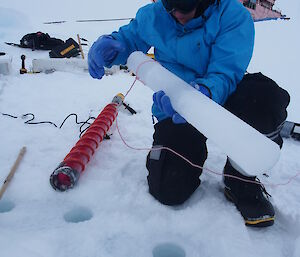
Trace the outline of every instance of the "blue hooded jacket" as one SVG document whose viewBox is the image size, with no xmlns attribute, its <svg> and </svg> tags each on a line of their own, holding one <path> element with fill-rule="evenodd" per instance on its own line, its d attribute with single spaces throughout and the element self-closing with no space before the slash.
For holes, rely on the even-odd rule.
<svg viewBox="0 0 300 257">
<path fill-rule="evenodd" d="M 219 104 L 223 105 L 230 94 L 234 92 L 238 83 L 241 81 L 247 68 L 252 56 L 254 43 L 254 25 L 250 12 L 237 0 L 222 0 L 216 1 L 206 9 L 203 15 L 193 19 L 184 25 L 177 22 L 164 8 L 161 1 L 147 5 L 139 9 L 135 18 L 127 25 L 120 27 L 119 32 L 113 32 L 112 35 L 115 39 L 123 42 L 126 47 L 126 51 L 118 54 L 118 55 L 111 64 L 125 64 L 129 55 L 134 51 L 139 50 L 145 53 L 153 46 L 156 60 L 167 69 L 188 83 L 195 83 L 206 86 L 210 89 L 212 95 L 212 99 Z M 152 110 L 154 115 L 158 114 L 156 106 L 153 106 Z"/>
</svg>

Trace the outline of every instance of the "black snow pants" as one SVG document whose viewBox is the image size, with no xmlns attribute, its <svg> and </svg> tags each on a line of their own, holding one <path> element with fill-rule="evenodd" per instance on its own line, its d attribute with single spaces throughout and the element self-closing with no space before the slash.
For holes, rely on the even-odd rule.
<svg viewBox="0 0 300 257">
<path fill-rule="evenodd" d="M 287 116 L 286 109 L 290 100 L 289 94 L 283 89 L 278 86 L 274 81 L 260 73 L 246 74 L 243 79 L 239 84 L 236 91 L 228 98 L 224 106 L 228 110 L 268 137 L 282 147 L 283 142 L 279 132 Z M 200 177 L 202 170 L 194 167 L 178 156 L 171 152 L 166 150 L 160 151 L 150 151 L 147 157 L 146 166 L 149 173 L 147 177 L 149 188 L 149 192 L 160 202 L 167 205 L 176 205 L 181 204 L 190 197 L 200 184 Z M 170 118 L 158 122 L 154 127 L 153 142 L 153 147 L 165 146 L 171 148 L 199 166 L 203 166 L 207 156 L 206 138 L 189 123 L 181 124 L 174 124 Z"/>
</svg>

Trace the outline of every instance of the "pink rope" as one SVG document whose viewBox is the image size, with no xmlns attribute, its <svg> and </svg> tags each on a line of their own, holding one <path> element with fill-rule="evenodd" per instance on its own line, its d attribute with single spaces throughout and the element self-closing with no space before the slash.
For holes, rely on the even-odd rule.
<svg viewBox="0 0 300 257">
<path fill-rule="evenodd" d="M 124 138 L 121 133 L 118 124 L 118 120 L 116 117 L 116 127 L 119 135 L 121 139 L 125 146 L 133 150 L 138 151 L 157 151 L 166 150 L 173 153 L 174 154 L 181 158 L 185 161 L 192 166 L 201 170 L 204 170 L 211 173 L 215 175 L 227 177 L 239 180 L 244 182 L 256 184 L 264 186 L 276 187 L 279 186 L 285 186 L 289 184 L 294 180 L 300 175 L 300 171 L 295 175 L 294 176 L 289 178 L 287 182 L 275 184 L 271 183 L 262 183 L 258 181 L 254 181 L 246 179 L 241 178 L 236 176 L 227 174 L 223 174 L 222 172 L 217 172 L 205 167 L 196 164 L 192 162 L 187 158 L 174 150 L 168 147 L 164 147 L 146 148 L 148 147 L 140 148 L 134 147 L 129 145 Z"/>
<path fill-rule="evenodd" d="M 124 96 L 124 100 L 126 97 L 130 92 L 135 84 L 137 80 L 141 82 L 141 83 L 145 85 L 145 84 L 138 76 L 138 72 L 141 66 L 146 63 L 151 62 L 155 62 L 155 60 L 151 59 L 152 60 L 147 60 L 138 65 L 136 72 L 135 79 L 133 83 L 132 84 L 129 89 Z"/>
<path fill-rule="evenodd" d="M 124 145 L 133 150 L 140 151 L 157 151 L 166 150 L 171 152 L 181 158 L 185 161 L 192 166 L 201 170 L 204 170 L 211 173 L 215 175 L 227 177 L 239 180 L 244 182 L 256 184 L 264 186 L 276 187 L 279 186 L 285 186 L 289 184 L 299 176 L 300 176 L 300 172 L 289 178 L 287 182 L 279 183 L 275 184 L 271 183 L 264 183 L 264 184 L 258 181 L 254 181 L 246 179 L 241 178 L 236 176 L 227 174 L 223 174 L 223 172 L 219 172 L 215 171 L 212 170 L 193 163 L 189 159 L 170 148 L 162 146 L 163 147 L 147 148 L 137 148 L 129 145 L 123 137 L 120 131 L 118 124 L 118 120 L 116 117 L 116 127 L 119 135 Z M 145 84 L 138 76 L 138 72 L 141 66 L 146 63 L 150 62 L 154 62 L 156 61 L 152 59 L 142 62 L 137 68 L 136 73 L 136 77 L 134 81 L 125 95 L 124 98 L 129 94 L 136 82 L 138 80 L 145 85 Z"/>
</svg>

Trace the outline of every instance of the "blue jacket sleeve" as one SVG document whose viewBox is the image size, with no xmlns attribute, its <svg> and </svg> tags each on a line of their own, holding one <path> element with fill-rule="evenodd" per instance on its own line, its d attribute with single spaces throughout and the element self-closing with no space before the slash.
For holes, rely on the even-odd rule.
<svg viewBox="0 0 300 257">
<path fill-rule="evenodd" d="M 250 14 L 245 8 L 241 8 L 236 4 L 228 4 L 224 9 L 218 25 L 220 25 L 219 32 L 211 49 L 210 57 L 206 74 L 203 78 L 200 78 L 195 81 L 198 85 L 202 84 L 208 87 L 212 94 L 212 99 L 219 104 L 224 104 L 230 94 L 234 92 L 237 84 L 241 81 L 252 57 L 254 42 L 254 23 Z M 228 1 L 231 3 L 235 1 Z"/>
<path fill-rule="evenodd" d="M 151 46 L 141 39 L 140 34 L 141 33 L 140 28 L 139 24 L 146 22 L 146 17 L 145 17 L 141 14 L 142 12 L 141 10 L 146 7 L 142 7 L 137 13 L 135 19 L 132 19 L 128 25 L 123 25 L 125 26 L 120 27 L 118 32 L 114 32 L 110 35 L 117 40 L 122 42 L 126 47 L 126 51 L 119 53 L 117 56 L 109 66 L 121 64 L 126 64 L 128 58 L 131 53 L 135 51 L 141 51 L 145 53 L 147 53 Z"/>
</svg>

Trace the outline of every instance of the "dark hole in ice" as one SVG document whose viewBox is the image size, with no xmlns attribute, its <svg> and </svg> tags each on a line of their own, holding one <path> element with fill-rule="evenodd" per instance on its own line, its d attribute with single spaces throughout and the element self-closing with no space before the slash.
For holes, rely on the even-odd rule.
<svg viewBox="0 0 300 257">
<path fill-rule="evenodd" d="M 160 244 L 155 247 L 152 252 L 153 256 L 154 257 L 185 257 L 186 255 L 184 250 L 179 246 L 173 243 L 162 243 L 164 244 Z"/>
<path fill-rule="evenodd" d="M 87 208 L 83 207 L 76 207 L 74 208 L 66 213 L 65 212 L 64 218 L 66 222 L 73 223 L 77 223 L 86 221 L 90 220 L 93 216 L 93 214 L 91 210 Z"/>
<path fill-rule="evenodd" d="M 15 204 L 13 202 L 5 200 L 0 200 L 0 213 L 10 212 L 15 206 Z"/>
</svg>

